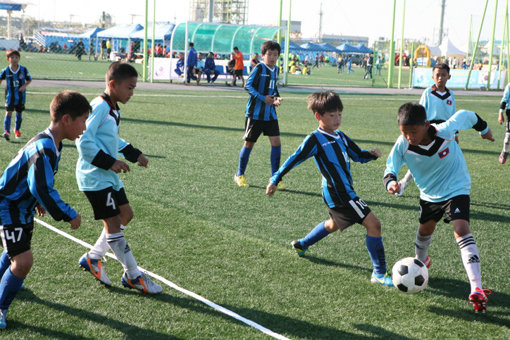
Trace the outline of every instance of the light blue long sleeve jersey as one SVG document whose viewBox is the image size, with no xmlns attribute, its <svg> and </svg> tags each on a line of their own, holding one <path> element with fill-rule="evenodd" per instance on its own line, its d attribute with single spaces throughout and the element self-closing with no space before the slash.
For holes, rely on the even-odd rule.
<svg viewBox="0 0 510 340">
<path fill-rule="evenodd" d="M 117 191 L 123 188 L 123 184 L 116 173 L 110 168 L 118 157 L 119 153 L 127 159 L 133 162 L 141 152 L 134 148 L 119 136 L 120 112 L 118 106 L 113 106 L 110 101 L 108 95 L 104 94 L 94 99 L 90 104 L 93 110 L 86 122 L 87 129 L 76 143 L 79 154 L 76 169 L 76 174 L 78 185 L 80 191 L 99 191 L 111 187 Z"/>
<path fill-rule="evenodd" d="M 506 109 L 510 109 L 508 108 L 510 101 L 510 84 L 507 84 L 505 88 L 504 93 L 500 102 L 500 110 L 503 111 Z"/>
<path fill-rule="evenodd" d="M 423 92 L 419 102 L 425 108 L 427 116 L 427 120 L 431 122 L 436 123 L 442 122 L 447 120 L 454 115 L 456 111 L 456 107 L 454 95 L 452 91 L 447 88 L 445 93 L 439 93 L 437 90 L 435 85 L 426 89 Z"/>
<path fill-rule="evenodd" d="M 445 122 L 440 124 L 431 124 L 428 132 L 433 141 L 428 145 L 412 145 L 401 135 L 397 140 L 388 157 L 384 174 L 384 183 L 387 188 L 390 183 L 397 180 L 399 171 L 405 162 L 408 166 L 420 191 L 420 199 L 431 202 L 441 202 L 459 195 L 468 195 L 471 184 L 469 172 L 462 152 L 454 137 L 456 131 L 473 128 L 483 134 L 487 133 L 489 129 L 486 122 L 473 112 L 461 110 Z"/>
</svg>

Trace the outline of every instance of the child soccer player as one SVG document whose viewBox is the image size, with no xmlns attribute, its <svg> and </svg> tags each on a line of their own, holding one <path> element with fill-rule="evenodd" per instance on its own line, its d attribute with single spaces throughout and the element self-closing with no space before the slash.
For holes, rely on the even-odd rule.
<svg viewBox="0 0 510 340">
<path fill-rule="evenodd" d="M 488 290 L 482 289 L 480 262 L 480 256 L 473 236 L 470 231 L 469 220 L 470 199 L 469 194 L 471 182 L 466 163 L 461 150 L 454 138 L 457 130 L 473 128 L 480 132 L 482 138 L 494 141 L 492 134 L 486 122 L 473 112 L 461 110 L 445 122 L 440 124 L 430 124 L 423 106 L 417 103 L 407 103 L 400 107 L 398 113 L 398 122 L 402 134 L 397 140 L 387 160 L 384 181 L 387 191 L 392 194 L 400 190 L 400 184 L 397 180 L 397 175 L 402 165 L 406 163 L 413 175 L 420 192 L 420 210 L 419 225 L 415 242 L 416 257 L 429 267 L 431 263 L 428 251 L 437 222 L 445 215 L 445 223 L 452 222 L 456 240 L 461 252 L 461 257 L 471 285 L 469 300 L 473 305 L 475 312 L 486 312 Z"/>
<path fill-rule="evenodd" d="M 245 178 L 245 172 L 249 159 L 252 150 L 261 133 L 268 136 L 271 146 L 271 155 L 270 155 L 272 174 L 276 172 L 280 166 L 281 150 L 280 132 L 275 107 L 281 105 L 281 99 L 277 87 L 278 72 L 279 68 L 275 65 L 281 51 L 280 45 L 274 41 L 265 41 L 261 47 L 261 53 L 263 61 L 255 66 L 248 79 L 246 85 L 246 90 L 250 93 L 250 97 L 246 106 L 244 144 L 239 156 L 238 170 L 234 177 L 235 183 L 241 187 L 248 187 Z M 279 182 L 277 187 L 282 190 L 284 189 L 283 183 Z"/>
<path fill-rule="evenodd" d="M 373 264 L 374 269 L 370 281 L 386 286 L 393 286 L 391 278 L 387 273 L 384 247 L 381 235 L 381 224 L 364 201 L 355 194 L 350 168 L 350 159 L 357 162 L 365 163 L 379 158 L 382 154 L 378 148 L 374 148 L 370 151 L 361 150 L 353 141 L 342 132 L 338 130 L 342 117 L 343 105 L 338 95 L 332 91 L 312 93 L 308 98 L 308 107 L 314 114 L 319 123 L 319 128 L 308 136 L 304 140 L 293 155 L 289 157 L 279 170 L 273 175 L 266 190 L 266 194 L 272 196 L 276 190 L 276 185 L 287 172 L 300 163 L 313 156 L 322 176 L 323 199 L 328 207 L 330 218 L 320 223 L 307 235 L 303 239 L 292 241 L 292 246 L 299 256 L 303 256 L 308 248 L 330 234 L 338 230 L 342 231 L 357 222 L 367 228 L 366 246 Z"/>
<path fill-rule="evenodd" d="M 432 78 L 435 84 L 429 88 L 425 89 L 420 99 L 419 103 L 424 107 L 427 114 L 427 119 L 430 123 L 434 123 L 436 124 L 444 122 L 454 115 L 456 111 L 455 99 L 452 91 L 446 87 L 447 81 L 451 78 L 449 65 L 442 63 L 438 63 L 433 68 Z M 400 186 L 401 190 L 394 195 L 399 197 L 403 195 L 405 189 L 412 180 L 412 175 L 409 169 L 400 182 Z M 458 143 L 458 137 L 456 133 L 455 139 Z"/>
<path fill-rule="evenodd" d="M 503 114 L 506 113 L 507 121 L 506 126 L 505 124 L 506 130 L 505 135 L 502 152 L 499 157 L 499 164 L 505 164 L 509 152 L 510 138 L 510 108 L 507 103 L 510 103 L 510 83 L 505 88 L 503 96 L 500 103 L 500 107 L 498 117 L 498 123 L 502 125 L 504 121 Z"/>
<path fill-rule="evenodd" d="M 136 261 L 123 235 L 123 230 L 132 218 L 133 214 L 122 183 L 117 173 L 130 171 L 128 164 L 123 161 L 117 159 L 120 152 L 130 162 L 137 162 L 139 166 L 147 167 L 148 160 L 143 153 L 119 137 L 120 113 L 118 102 L 126 104 L 132 96 L 136 86 L 138 73 L 132 66 L 126 63 L 115 62 L 110 65 L 106 74 L 106 88 L 104 93 L 90 102 L 93 110 L 87 121 L 87 130 L 76 143 L 79 154 L 76 170 L 77 179 L 79 190 L 84 192 L 92 206 L 95 219 L 103 221 L 104 228 L 93 248 L 79 259 L 80 266 L 91 273 L 97 280 L 108 286 L 113 285 L 104 270 L 101 259 L 110 247 L 125 270 L 121 280 L 122 285 L 128 288 L 133 288 L 145 293 L 154 294 L 162 292 L 162 288 L 138 269 Z"/>
<path fill-rule="evenodd" d="M 53 218 L 58 221 L 63 220 L 69 222 L 72 229 L 77 229 L 81 223 L 81 218 L 79 214 L 62 200 L 58 192 L 53 188 L 54 182 L 54 175 L 58 169 L 64 139 L 74 140 L 82 134 L 86 127 L 85 122 L 91 109 L 87 100 L 79 92 L 65 91 L 58 94 L 52 101 L 50 107 L 51 122 L 48 128 L 31 139 L 18 153 L 9 164 L 0 178 L 0 233 L 4 250 L 0 259 L 0 329 L 6 328 L 6 317 L 9 307 L 23 283 L 33 264 L 33 256 L 31 250 L 31 241 L 34 224 L 33 218 L 36 209 L 41 217 L 48 211 Z"/>
<path fill-rule="evenodd" d="M 28 85 L 31 83 L 32 79 L 26 67 L 19 65 L 20 53 L 16 50 L 9 50 L 6 55 L 10 65 L 3 69 L 0 74 L 0 85 L 3 80 L 6 80 L 5 103 L 6 114 L 4 121 L 4 131 L 3 136 L 6 140 L 10 140 L 11 119 L 13 110 L 16 112 L 15 125 L 15 138 L 21 138 L 21 133 L 20 131 L 22 119 L 22 113 L 25 109 L 26 93 L 25 91 Z"/>
</svg>

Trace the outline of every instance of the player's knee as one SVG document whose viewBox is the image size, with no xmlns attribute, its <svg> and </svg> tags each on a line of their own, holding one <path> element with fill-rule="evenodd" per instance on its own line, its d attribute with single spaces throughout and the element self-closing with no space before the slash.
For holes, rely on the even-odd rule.
<svg viewBox="0 0 510 340">
<path fill-rule="evenodd" d="M 374 216 L 373 216 L 363 224 L 367 230 L 367 234 L 371 236 L 377 237 L 381 236 L 382 228 L 381 221 Z"/>
<path fill-rule="evenodd" d="M 338 230 L 339 228 L 334 221 L 335 220 L 329 219 L 324 223 L 324 228 L 330 233 L 332 233 Z"/>
<path fill-rule="evenodd" d="M 11 270 L 14 275 L 20 278 L 24 278 L 29 272 L 33 264 L 33 257 L 30 251 L 28 251 L 14 257 L 12 262 L 11 265 Z"/>
</svg>

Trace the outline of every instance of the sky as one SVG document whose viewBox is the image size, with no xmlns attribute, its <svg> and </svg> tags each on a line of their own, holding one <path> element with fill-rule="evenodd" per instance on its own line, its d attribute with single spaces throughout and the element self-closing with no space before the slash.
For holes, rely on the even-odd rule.
<svg viewBox="0 0 510 340">
<path fill-rule="evenodd" d="M 369 37 L 370 43 L 381 36 L 387 39 L 391 36 L 393 0 L 365 0 L 361 1 L 329 0 L 283 0 L 282 20 L 286 20 L 289 15 L 289 2 L 292 1 L 291 20 L 301 21 L 302 37 L 314 37 L 318 35 L 320 19 L 320 8 L 322 3 L 322 33 Z M 68 21 L 86 23 L 97 22 L 103 10 L 112 16 L 115 24 L 139 23 L 143 25 L 145 12 L 145 0 L 18 0 L 28 4 L 24 15 L 56 21 Z M 418 39 L 432 45 L 436 44 L 440 24 L 441 0 L 396 0 L 396 6 L 394 34 L 395 40 L 400 40 L 402 29 L 402 14 L 405 4 L 404 39 Z M 484 0 L 446 0 L 444 31 L 448 33 L 448 37 L 455 46 L 465 51 L 467 47 L 471 21 L 472 39 L 476 40 L 485 5 Z M 280 0 L 249 0 L 248 23 L 260 25 L 277 25 Z M 189 16 L 189 0 L 155 0 L 156 8 L 156 22 L 168 22 L 177 23 L 186 21 Z M 482 30 L 481 39 L 490 39 L 496 0 L 491 0 L 488 5 Z M 495 38 L 502 39 L 505 1 L 499 0 Z M 154 0 L 149 0 L 149 20 L 152 20 Z"/>
</svg>

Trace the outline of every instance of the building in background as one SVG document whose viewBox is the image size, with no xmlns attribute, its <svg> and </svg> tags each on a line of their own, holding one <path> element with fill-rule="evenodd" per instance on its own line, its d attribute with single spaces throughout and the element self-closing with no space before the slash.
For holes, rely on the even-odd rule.
<svg viewBox="0 0 510 340">
<path fill-rule="evenodd" d="M 191 15 L 190 20 L 197 22 L 212 22 L 217 23 L 240 24 L 245 25 L 248 20 L 248 0 L 191 0 Z"/>
</svg>

